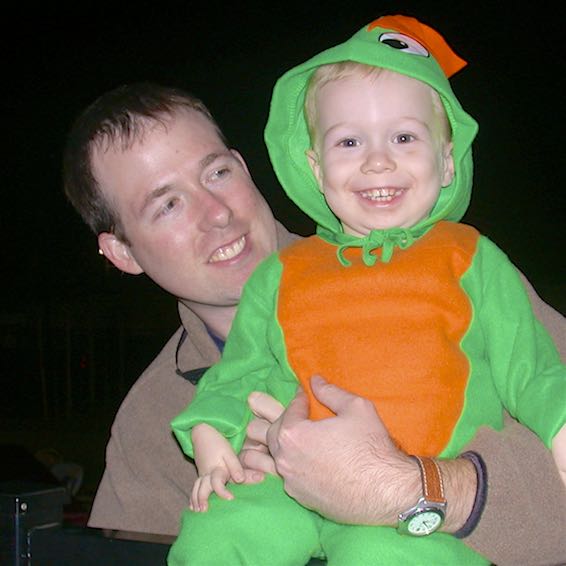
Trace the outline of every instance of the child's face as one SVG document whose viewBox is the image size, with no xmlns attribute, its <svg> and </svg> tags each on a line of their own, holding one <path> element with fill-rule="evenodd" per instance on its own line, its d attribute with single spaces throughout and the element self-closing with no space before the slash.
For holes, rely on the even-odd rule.
<svg viewBox="0 0 566 566">
<path fill-rule="evenodd" d="M 373 229 L 385 229 L 395 227 L 412 227 L 429 214 L 437 199 L 441 188 L 449 184 L 453 175 L 453 163 L 450 143 L 442 138 L 439 110 L 434 107 L 431 89 L 424 83 L 397 73 L 384 71 L 377 77 L 352 76 L 332 81 L 321 87 L 316 95 L 316 122 L 317 142 L 314 150 L 308 152 L 309 162 L 329 206 L 341 222 L 345 233 L 361 237 L 366 235 Z"/>
</svg>

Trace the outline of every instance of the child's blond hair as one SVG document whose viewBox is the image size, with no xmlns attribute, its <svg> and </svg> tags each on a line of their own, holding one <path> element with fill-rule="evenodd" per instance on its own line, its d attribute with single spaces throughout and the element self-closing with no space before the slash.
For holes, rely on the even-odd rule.
<svg viewBox="0 0 566 566">
<path fill-rule="evenodd" d="M 330 82 L 353 76 L 370 77 L 376 79 L 384 72 L 396 72 L 385 68 L 349 61 L 345 61 L 321 66 L 313 73 L 308 83 L 304 106 L 304 113 L 311 141 L 311 147 L 314 147 L 317 141 L 316 120 L 316 94 L 322 87 Z M 449 141 L 452 137 L 451 127 L 444 106 L 441 101 L 440 96 L 433 88 L 429 87 L 432 95 L 433 107 L 438 118 L 440 135 L 444 141 Z"/>
</svg>

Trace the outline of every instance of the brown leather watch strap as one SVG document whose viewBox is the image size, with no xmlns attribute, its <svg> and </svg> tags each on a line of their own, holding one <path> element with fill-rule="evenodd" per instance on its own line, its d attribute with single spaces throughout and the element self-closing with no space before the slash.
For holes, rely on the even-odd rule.
<svg viewBox="0 0 566 566">
<path fill-rule="evenodd" d="M 426 500 L 442 503 L 446 503 L 441 472 L 437 463 L 434 459 L 426 457 L 413 456 L 419 465 L 423 487 L 423 495 Z"/>
</svg>

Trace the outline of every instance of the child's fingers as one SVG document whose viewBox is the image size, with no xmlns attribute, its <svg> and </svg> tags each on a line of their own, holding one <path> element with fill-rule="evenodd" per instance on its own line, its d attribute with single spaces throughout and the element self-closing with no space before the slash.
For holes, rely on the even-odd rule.
<svg viewBox="0 0 566 566">
<path fill-rule="evenodd" d="M 211 490 L 215 492 L 218 496 L 224 499 L 230 500 L 234 498 L 231 492 L 226 488 L 226 484 L 229 478 L 228 472 L 221 468 L 216 468 L 212 473 L 210 477 L 211 479 Z"/>
<path fill-rule="evenodd" d="M 238 457 L 235 453 L 231 452 L 224 459 L 224 463 L 227 469 L 229 476 L 226 481 L 229 479 L 236 483 L 241 483 L 245 480 L 244 470 L 242 465 Z"/>
<path fill-rule="evenodd" d="M 211 493 L 212 493 L 212 489 L 209 476 L 206 476 L 200 484 L 197 496 L 198 512 L 206 512 L 208 509 L 208 499 Z"/>
<path fill-rule="evenodd" d="M 217 467 L 211 473 L 200 477 L 196 480 L 192 490 L 189 502 L 189 508 L 195 512 L 204 512 L 208 510 L 208 499 L 213 491 L 221 498 L 228 500 L 234 499 L 233 494 L 227 489 L 226 485 L 231 477 L 229 468 Z M 241 482 L 252 483 L 257 483 L 263 479 L 263 474 L 253 470 L 244 470 L 239 464 L 237 457 L 235 459 L 238 464 L 234 468 L 241 473 Z"/>
<path fill-rule="evenodd" d="M 197 478 L 193 487 L 190 500 L 189 507 L 192 511 L 197 512 L 207 511 L 208 507 L 208 498 L 212 490 L 210 482 L 210 476 L 206 475 L 201 477 Z"/>
<path fill-rule="evenodd" d="M 189 502 L 189 509 L 196 512 L 198 511 L 198 484 L 201 478 L 197 478 L 195 482 L 191 491 L 191 494 Z"/>
</svg>

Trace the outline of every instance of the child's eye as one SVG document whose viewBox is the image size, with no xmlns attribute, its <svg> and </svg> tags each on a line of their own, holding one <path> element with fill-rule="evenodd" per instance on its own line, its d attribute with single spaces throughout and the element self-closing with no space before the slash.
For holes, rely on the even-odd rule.
<svg viewBox="0 0 566 566">
<path fill-rule="evenodd" d="M 403 133 L 403 134 L 396 135 L 394 139 L 394 143 L 403 144 L 409 143 L 415 140 L 415 137 L 411 134 Z"/>
<path fill-rule="evenodd" d="M 341 140 L 338 144 L 339 146 L 346 147 L 355 147 L 359 146 L 359 142 L 356 140 L 352 138 L 348 138 Z"/>
</svg>

